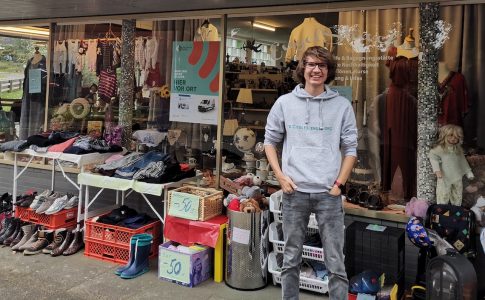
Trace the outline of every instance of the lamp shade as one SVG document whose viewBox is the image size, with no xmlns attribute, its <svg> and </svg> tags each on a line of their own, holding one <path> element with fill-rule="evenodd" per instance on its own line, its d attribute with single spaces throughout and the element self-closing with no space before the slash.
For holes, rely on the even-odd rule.
<svg viewBox="0 0 485 300">
<path fill-rule="evenodd" d="M 242 103 L 251 104 L 253 103 L 252 90 L 250 89 L 245 88 L 241 88 L 239 91 L 236 101 L 238 103 Z"/>
<path fill-rule="evenodd" d="M 223 130 L 223 136 L 233 136 L 239 126 L 237 119 L 227 119 L 224 121 Z"/>
</svg>

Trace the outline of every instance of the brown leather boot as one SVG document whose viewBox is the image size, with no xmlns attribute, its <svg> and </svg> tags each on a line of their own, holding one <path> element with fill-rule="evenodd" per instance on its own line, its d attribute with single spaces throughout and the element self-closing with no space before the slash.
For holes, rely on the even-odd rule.
<svg viewBox="0 0 485 300">
<path fill-rule="evenodd" d="M 45 248 L 41 251 L 45 254 L 51 254 L 52 250 L 59 247 L 62 244 L 66 237 L 67 233 L 67 229 L 65 228 L 59 228 L 61 229 L 57 229 L 54 233 L 54 237 L 52 242 Z"/>
<path fill-rule="evenodd" d="M 83 235 L 83 231 L 81 230 L 82 231 L 77 231 L 74 233 L 74 237 L 72 242 L 68 249 L 65 250 L 62 254 L 65 256 L 73 255 L 74 254 L 84 247 Z"/>
<path fill-rule="evenodd" d="M 38 234 L 38 240 L 34 243 L 27 249 L 24 251 L 24 255 L 32 255 L 40 253 L 44 248 L 48 246 L 50 242 L 52 242 L 54 231 L 52 230 L 40 230 Z"/>
<path fill-rule="evenodd" d="M 62 255 L 65 250 L 69 247 L 73 239 L 74 235 L 74 234 L 71 229 L 67 230 L 66 235 L 63 242 L 57 247 L 53 249 L 52 250 L 50 254 L 54 257 Z"/>
</svg>

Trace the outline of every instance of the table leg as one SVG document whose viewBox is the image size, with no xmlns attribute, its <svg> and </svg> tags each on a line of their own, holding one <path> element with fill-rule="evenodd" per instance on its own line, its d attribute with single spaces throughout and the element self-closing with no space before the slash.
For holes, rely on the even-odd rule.
<svg viewBox="0 0 485 300">
<path fill-rule="evenodd" d="M 216 245 L 214 249 L 214 281 L 219 283 L 223 281 L 223 276 L 224 272 L 223 267 L 223 255 L 224 251 L 223 247 L 224 243 L 224 231 L 226 227 L 226 223 L 220 225 L 219 232 L 219 236 Z"/>
<path fill-rule="evenodd" d="M 76 230 L 77 229 L 78 231 L 81 227 L 81 216 L 83 201 L 83 192 L 82 194 L 83 185 L 81 185 L 79 186 L 78 203 L 77 222 Z M 84 219 L 86 219 L 86 215 L 85 214 Z"/>
</svg>

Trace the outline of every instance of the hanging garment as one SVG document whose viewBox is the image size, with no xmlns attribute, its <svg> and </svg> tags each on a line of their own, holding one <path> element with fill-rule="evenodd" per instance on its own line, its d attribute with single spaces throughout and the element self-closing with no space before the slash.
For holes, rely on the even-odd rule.
<svg viewBox="0 0 485 300">
<path fill-rule="evenodd" d="M 469 105 L 468 98 L 468 93 L 465 78 L 461 73 L 454 72 L 450 72 L 446 79 L 441 83 L 439 85 L 439 97 L 440 101 L 438 121 L 440 125 L 451 124 L 457 125 L 463 128 L 463 116 L 467 113 Z"/>
<path fill-rule="evenodd" d="M 88 42 L 88 46 L 86 54 L 86 61 L 88 69 L 92 72 L 95 72 L 96 70 L 97 54 L 98 40 L 94 39 L 90 39 Z"/>
<path fill-rule="evenodd" d="M 400 55 L 393 60 L 389 64 L 391 83 L 389 87 L 386 99 L 386 110 L 383 132 L 383 155 L 382 182 L 383 190 L 390 190 L 397 171 L 400 170 L 402 175 L 402 183 L 398 183 L 402 188 L 403 197 L 408 200 L 416 194 L 416 158 L 417 136 L 417 84 L 418 58 L 413 58 L 409 59 Z"/>
<path fill-rule="evenodd" d="M 114 72 L 106 70 L 102 70 L 100 73 L 99 85 L 98 90 L 99 97 L 103 100 L 109 102 L 111 98 L 112 97 L 116 95 L 117 85 L 117 80 L 116 75 Z"/>
<path fill-rule="evenodd" d="M 145 68 L 145 40 L 141 37 L 140 37 L 136 39 L 135 44 L 135 68 L 140 70 L 144 70 Z"/>
<path fill-rule="evenodd" d="M 209 23 L 207 25 L 203 25 L 198 28 L 196 33 L 194 37 L 194 41 L 219 41 L 218 30 L 213 24 Z"/>
<path fill-rule="evenodd" d="M 313 17 L 305 18 L 303 22 L 292 30 L 288 43 L 288 47 L 285 59 L 288 62 L 294 60 L 298 61 L 301 59 L 304 52 L 307 48 L 314 46 L 321 46 L 329 50 L 332 50 L 332 33 L 329 28 L 321 24 Z"/>
<path fill-rule="evenodd" d="M 67 70 L 69 74 L 72 74 L 76 64 L 76 58 L 78 53 L 79 47 L 79 40 L 75 39 L 71 39 L 67 41 L 67 61 L 68 70 Z"/>
<path fill-rule="evenodd" d="M 97 50 L 96 71 L 96 76 L 100 76 L 101 71 L 112 67 L 113 57 L 113 48 L 112 44 L 109 43 L 109 41 L 102 40 L 98 40 L 97 45 Z"/>
<path fill-rule="evenodd" d="M 62 41 L 58 41 L 54 44 L 53 61 L 53 70 L 54 74 L 62 74 L 66 72 L 67 49 L 66 47 L 65 40 L 60 40 Z"/>
<path fill-rule="evenodd" d="M 42 54 L 40 61 L 36 62 L 31 58 L 27 63 L 24 73 L 23 93 L 21 109 L 20 124 L 19 138 L 25 140 L 30 136 L 42 131 L 44 122 L 47 75 L 46 58 Z M 41 78 L 40 87 L 40 93 L 30 93 L 29 88 L 29 70 L 40 69 Z"/>
<path fill-rule="evenodd" d="M 151 38 L 146 41 L 145 50 L 146 48 L 145 58 L 146 56 L 146 63 L 145 68 L 155 68 L 158 60 L 158 49 L 159 45 L 156 39 L 155 38 Z"/>
</svg>

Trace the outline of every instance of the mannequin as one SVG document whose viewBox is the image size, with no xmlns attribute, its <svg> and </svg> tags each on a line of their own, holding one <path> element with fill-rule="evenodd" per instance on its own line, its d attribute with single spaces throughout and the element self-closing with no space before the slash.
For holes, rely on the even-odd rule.
<svg viewBox="0 0 485 300">
<path fill-rule="evenodd" d="M 23 93 L 21 111 L 19 137 L 21 139 L 26 139 L 30 136 L 38 133 L 42 130 L 44 122 L 45 101 L 47 78 L 47 62 L 46 57 L 39 52 L 39 47 L 35 47 L 35 51 L 31 59 L 28 60 L 24 73 Z M 40 92 L 29 89 L 31 80 L 34 80 L 29 76 L 37 76 L 36 69 L 40 69 Z"/>
<path fill-rule="evenodd" d="M 414 42 L 413 29 L 411 28 L 402 45 L 390 48 L 388 55 L 395 58 L 386 64 L 389 68 L 389 75 L 391 80 L 385 102 L 384 124 L 382 132 L 383 143 L 382 186 L 384 191 L 390 191 L 389 196 L 391 200 L 402 200 L 409 199 L 416 195 L 416 157 L 417 135 L 417 103 L 418 53 Z"/>
<path fill-rule="evenodd" d="M 419 52 L 415 45 L 415 39 L 413 35 L 415 29 L 411 28 L 409 29 L 409 33 L 405 38 L 403 44 L 397 47 L 397 56 L 403 56 L 407 58 L 414 58 L 418 56 Z"/>
<path fill-rule="evenodd" d="M 34 64 L 34 65 L 39 63 L 42 59 L 43 55 L 39 52 L 39 47 L 35 47 L 34 50 L 35 48 L 34 56 L 33 54 L 32 60 L 32 64 Z"/>
<path fill-rule="evenodd" d="M 331 51 L 332 49 L 332 31 L 327 27 L 321 24 L 313 17 L 308 17 L 299 25 L 293 29 L 290 35 L 285 61 L 289 62 L 293 60 L 297 61 L 300 60 L 302 55 L 307 48 L 313 46 L 322 46 Z"/>
</svg>

